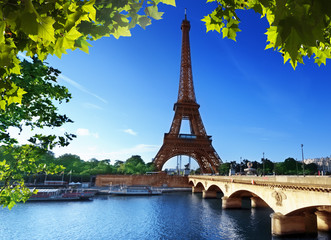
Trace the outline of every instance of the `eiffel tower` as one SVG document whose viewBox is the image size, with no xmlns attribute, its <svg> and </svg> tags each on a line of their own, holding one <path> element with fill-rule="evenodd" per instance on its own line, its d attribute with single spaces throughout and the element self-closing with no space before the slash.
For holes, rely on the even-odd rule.
<svg viewBox="0 0 331 240">
<path fill-rule="evenodd" d="M 185 13 L 185 18 L 181 25 L 182 35 L 181 65 L 180 70 L 180 81 L 179 86 L 178 99 L 174 106 L 175 113 L 169 133 L 165 133 L 163 144 L 153 161 L 157 169 L 161 171 L 163 166 L 170 158 L 181 155 L 185 155 L 191 157 L 197 161 L 200 167 L 202 173 L 218 173 L 218 168 L 221 162 L 220 158 L 214 149 L 211 143 L 212 141 L 211 136 L 208 136 L 204 127 L 199 111 L 200 106 L 196 101 L 195 93 L 193 83 L 191 60 L 189 37 L 190 24 Z M 190 124 L 190 134 L 181 134 L 180 131 L 182 120 L 188 120 Z"/>
</svg>

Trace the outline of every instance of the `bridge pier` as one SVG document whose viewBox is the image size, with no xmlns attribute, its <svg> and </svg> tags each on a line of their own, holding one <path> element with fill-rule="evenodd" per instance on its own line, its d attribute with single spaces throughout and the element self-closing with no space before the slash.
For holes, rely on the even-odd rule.
<svg viewBox="0 0 331 240">
<path fill-rule="evenodd" d="M 251 200 L 251 207 L 254 208 L 264 208 L 269 207 L 267 203 L 260 198 L 258 197 L 252 197 L 250 198 Z"/>
<path fill-rule="evenodd" d="M 192 193 L 201 193 L 203 191 L 203 187 L 194 187 L 193 185 L 192 189 Z"/>
<path fill-rule="evenodd" d="M 283 214 L 279 213 L 275 213 L 271 214 L 271 222 L 272 234 L 280 236 L 284 235 L 301 234 L 306 234 L 313 235 L 317 234 L 317 219 L 315 214 L 306 212 L 300 215 L 290 216 L 284 216 Z"/>
<path fill-rule="evenodd" d="M 207 191 L 209 190 L 203 190 L 202 193 L 202 198 L 217 198 L 217 192 L 215 191 L 209 191 L 211 190 Z"/>
<path fill-rule="evenodd" d="M 317 217 L 317 226 L 318 230 L 323 231 L 331 231 L 331 212 L 325 211 L 317 211 L 315 213 Z"/>
<path fill-rule="evenodd" d="M 222 197 L 222 207 L 223 209 L 227 209 L 242 208 L 242 199 L 240 198 L 231 197 L 231 198 L 226 197 Z"/>
</svg>

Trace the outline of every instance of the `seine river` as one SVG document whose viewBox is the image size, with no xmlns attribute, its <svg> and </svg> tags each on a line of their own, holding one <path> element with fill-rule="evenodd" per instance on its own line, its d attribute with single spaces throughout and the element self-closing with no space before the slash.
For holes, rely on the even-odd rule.
<svg viewBox="0 0 331 240">
<path fill-rule="evenodd" d="M 202 199 L 201 194 L 181 193 L 167 193 L 159 196 L 143 197 L 118 197 L 112 196 L 98 197 L 88 202 L 36 202 L 16 205 L 12 210 L 0 209 L 0 239 L 12 240 L 35 239 L 42 240 L 47 239 L 66 240 L 131 239 L 204 239 L 208 240 L 219 239 L 280 239 L 271 236 L 270 223 L 271 209 L 257 209 L 221 210 L 221 199 Z M 312 239 L 331 239 L 330 235 L 319 233 L 318 237 Z M 303 238 L 290 238 L 294 240 Z"/>
</svg>

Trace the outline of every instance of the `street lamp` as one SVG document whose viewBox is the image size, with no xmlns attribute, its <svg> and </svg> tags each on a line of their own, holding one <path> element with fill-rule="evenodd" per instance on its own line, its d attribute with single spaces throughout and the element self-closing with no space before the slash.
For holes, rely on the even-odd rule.
<svg viewBox="0 0 331 240">
<path fill-rule="evenodd" d="M 240 174 L 241 176 L 242 168 L 242 157 L 240 157 Z"/>
<path fill-rule="evenodd" d="M 264 153 L 263 151 L 263 156 L 262 160 L 263 166 L 263 176 L 265 176 L 265 162 Z"/>
<path fill-rule="evenodd" d="M 304 165 L 304 159 L 303 148 L 303 144 L 301 144 L 302 156 L 302 162 L 303 166 L 302 164 L 303 170 L 303 175 L 305 178 L 305 171 L 304 167 L 305 163 Z"/>
</svg>

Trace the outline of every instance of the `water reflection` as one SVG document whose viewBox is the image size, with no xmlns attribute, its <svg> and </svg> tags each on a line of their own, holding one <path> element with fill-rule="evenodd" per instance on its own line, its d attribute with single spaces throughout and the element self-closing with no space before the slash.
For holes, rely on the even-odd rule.
<svg viewBox="0 0 331 240">
<path fill-rule="evenodd" d="M 100 239 L 192 239 L 211 240 L 218 239 L 222 240 L 231 239 L 272 239 L 277 240 L 281 238 L 271 237 L 270 217 L 271 209 L 260 209 L 222 210 L 222 204 L 221 199 L 202 199 L 201 194 L 181 193 L 170 193 L 159 196 L 145 197 L 99 197 L 90 202 L 52 202 L 19 204 L 10 211 L 6 209 L 0 210 L 0 239 L 48 239 L 52 240 L 59 239 L 77 240 Z M 312 239 L 331 239 L 329 234 L 319 233 L 318 237 Z"/>
</svg>

